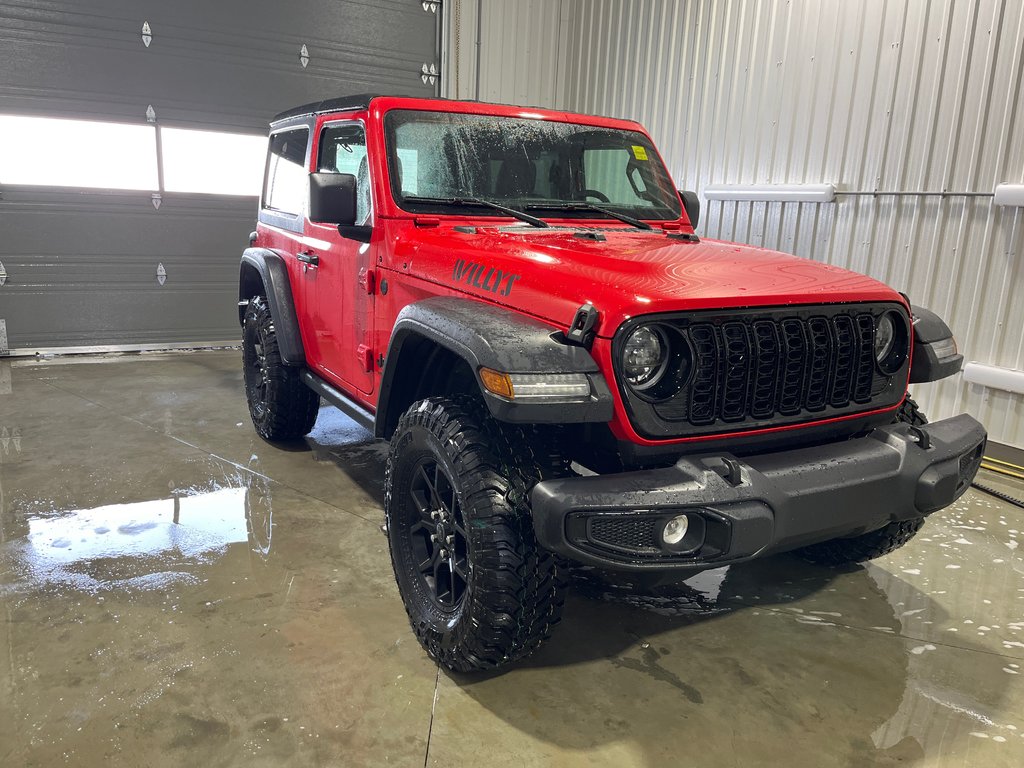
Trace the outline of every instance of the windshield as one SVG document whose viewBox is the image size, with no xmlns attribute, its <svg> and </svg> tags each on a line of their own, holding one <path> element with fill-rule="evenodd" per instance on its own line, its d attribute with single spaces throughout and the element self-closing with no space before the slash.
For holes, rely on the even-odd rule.
<svg viewBox="0 0 1024 768">
<path fill-rule="evenodd" d="M 483 199 L 519 209 L 528 208 L 538 216 L 552 215 L 564 207 L 577 207 L 556 215 L 607 218 L 603 213 L 582 209 L 581 203 L 589 203 L 640 219 L 674 219 L 680 216 L 680 203 L 668 174 L 648 138 L 639 132 L 533 119 L 453 113 L 393 110 L 385 118 L 393 196 L 403 209 L 413 212 L 470 212 L 476 215 L 504 215 L 499 211 L 463 205 L 467 198 Z"/>
</svg>

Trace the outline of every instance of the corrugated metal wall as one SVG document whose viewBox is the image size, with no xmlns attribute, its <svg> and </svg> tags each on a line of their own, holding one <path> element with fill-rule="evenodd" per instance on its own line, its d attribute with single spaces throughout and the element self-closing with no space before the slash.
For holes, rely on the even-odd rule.
<svg viewBox="0 0 1024 768">
<path fill-rule="evenodd" d="M 447 59 L 443 86 L 445 97 L 524 105 L 547 106 L 566 103 L 568 86 L 572 79 L 566 72 L 568 38 L 576 0 L 446 0 Z"/>
<path fill-rule="evenodd" d="M 89 2 L 0 0 L 0 114 L 51 116 L 146 124 L 147 105 L 152 105 L 161 126 L 223 130 L 266 135 L 269 118 L 283 109 L 319 99 L 369 91 L 434 96 L 435 86 L 420 80 L 421 65 L 438 63 L 437 10 L 425 9 L 419 0 L 302 0 L 290 3 L 253 3 L 240 0 L 93 0 Z M 4 320 L 12 351 L 71 346 L 150 345 L 235 340 L 239 333 L 236 314 L 238 259 L 256 220 L 256 196 L 203 195 L 165 192 L 157 210 L 150 193 L 7 185 L 0 192 L 0 257 L 8 278 L 0 290 L 0 320 Z M 75 146 L 70 137 L 64 161 L 97 148 Z M 142 40 L 143 22 L 149 22 L 152 38 L 148 48 Z M 158 264 L 165 265 L 166 283 L 157 282 Z M 54 158 L 40 157 L 40 175 Z M 304 67 L 299 56 L 304 44 L 309 55 Z"/>
<path fill-rule="evenodd" d="M 559 49 L 535 48 L 530 54 L 531 66 L 565 79 L 563 86 L 544 81 L 521 101 L 638 119 L 650 129 L 679 185 L 700 191 L 710 184 L 831 182 L 848 191 L 930 191 L 991 193 L 998 182 L 1024 182 L 1024 4 L 1017 0 L 978 0 L 971 2 L 900 0 L 839 3 L 832 0 L 718 0 L 667 2 L 656 0 L 568 0 L 568 5 L 552 3 L 541 19 L 530 3 L 502 0 L 500 45 L 481 48 L 481 77 L 502 79 L 521 66 L 510 43 L 537 29 L 557 30 L 568 43 Z M 831 204 L 705 202 L 701 234 L 783 250 L 870 274 L 903 291 L 949 320 L 968 359 L 1024 370 L 1024 209 L 994 207 L 990 197 L 896 197 L 846 196 Z M 942 383 L 917 387 L 914 394 L 934 419 L 966 410 L 985 422 L 994 440 L 1024 448 L 1024 397 L 967 384 L 959 376 Z M 482 94 L 502 86 L 488 79 L 480 85 Z"/>
</svg>

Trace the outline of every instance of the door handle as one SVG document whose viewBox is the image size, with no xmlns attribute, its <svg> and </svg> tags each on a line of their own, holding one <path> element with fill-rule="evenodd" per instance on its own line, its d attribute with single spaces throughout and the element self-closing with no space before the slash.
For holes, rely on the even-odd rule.
<svg viewBox="0 0 1024 768">
<path fill-rule="evenodd" d="M 319 262 L 319 257 L 312 251 L 305 251 L 297 254 L 297 260 L 310 266 L 318 266 Z"/>
</svg>

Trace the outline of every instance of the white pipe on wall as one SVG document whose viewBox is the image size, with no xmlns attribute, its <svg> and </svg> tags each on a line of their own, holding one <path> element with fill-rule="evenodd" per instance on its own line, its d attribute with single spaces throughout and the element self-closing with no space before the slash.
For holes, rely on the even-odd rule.
<svg viewBox="0 0 1024 768">
<path fill-rule="evenodd" d="M 974 362 L 969 362 L 964 366 L 963 375 L 964 380 L 984 386 L 1024 395 L 1024 371 L 1000 367 Z"/>
<path fill-rule="evenodd" d="M 778 184 L 774 185 L 710 185 L 703 190 L 707 200 L 734 201 L 789 202 L 812 202 L 825 203 L 834 201 L 836 192 L 834 184 Z"/>
<path fill-rule="evenodd" d="M 1024 207 L 1024 184 L 1009 184 L 1004 183 L 996 185 L 994 196 L 994 201 L 995 205 L 1017 207 Z"/>
</svg>

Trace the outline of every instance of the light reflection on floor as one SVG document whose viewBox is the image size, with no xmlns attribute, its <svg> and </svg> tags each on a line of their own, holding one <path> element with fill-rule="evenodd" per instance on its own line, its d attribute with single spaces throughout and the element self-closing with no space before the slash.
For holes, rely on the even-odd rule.
<svg viewBox="0 0 1024 768">
<path fill-rule="evenodd" d="M 203 493 L 85 509 L 60 511 L 44 517 L 33 517 L 28 520 L 28 535 L 9 558 L 11 568 L 22 577 L 7 590 L 56 585 L 91 591 L 118 588 L 162 588 L 174 581 L 187 581 L 194 578 L 186 569 L 190 562 L 214 556 L 230 545 L 248 542 L 247 513 L 248 487 L 229 487 Z"/>
</svg>

